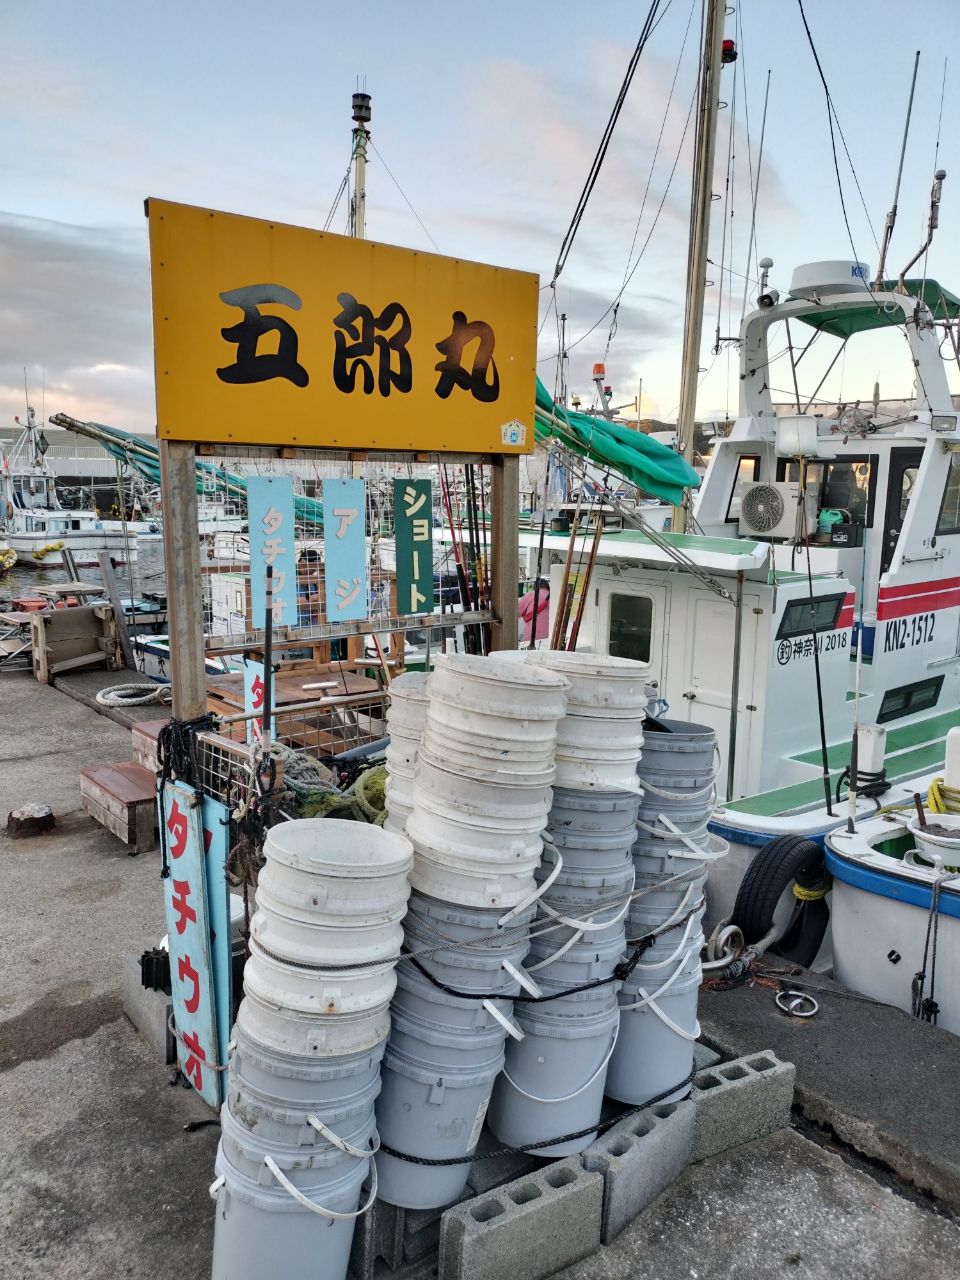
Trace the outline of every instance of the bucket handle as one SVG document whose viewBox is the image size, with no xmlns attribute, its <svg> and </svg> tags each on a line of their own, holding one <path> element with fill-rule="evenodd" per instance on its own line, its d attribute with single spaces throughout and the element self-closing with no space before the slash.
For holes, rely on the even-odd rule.
<svg viewBox="0 0 960 1280">
<path fill-rule="evenodd" d="M 701 857 L 705 856 L 698 846 L 689 843 L 695 832 L 682 832 L 668 819 L 664 819 L 662 815 L 657 815 L 659 819 L 668 823 L 669 828 L 667 832 L 655 826 L 649 824 L 638 818 L 636 822 L 637 828 L 658 839 L 666 839 L 669 834 L 678 835 L 696 851 L 696 856 Z M 705 833 L 705 824 L 699 830 L 700 835 Z"/>
<path fill-rule="evenodd" d="M 556 861 L 554 869 L 543 883 L 537 886 L 535 890 L 496 921 L 499 928 L 532 905 L 551 887 L 561 872 L 563 865 L 562 857 L 550 838 L 544 833 L 542 837 L 544 844 L 549 846 Z"/>
<path fill-rule="evenodd" d="M 698 887 L 692 879 L 688 884 L 686 891 L 679 905 L 671 917 L 659 927 L 661 933 L 669 932 L 684 915 L 690 901 L 693 890 Z"/>
<path fill-rule="evenodd" d="M 287 1178 L 276 1164 L 272 1157 L 267 1155 L 264 1162 L 279 1184 L 295 1200 L 303 1207 L 316 1214 L 334 1220 L 355 1220 L 367 1212 L 375 1202 L 378 1190 L 377 1170 L 375 1162 L 371 1164 L 371 1187 L 369 1196 L 366 1204 L 354 1212 L 346 1213 L 331 1210 L 312 1201 Z M 373 1151 L 364 1154 L 372 1157 Z"/>
<path fill-rule="evenodd" d="M 644 963 L 642 958 L 635 967 L 651 972 L 664 968 L 676 961 L 687 944 L 693 923 L 693 915 L 691 915 L 687 922 L 681 941 L 676 950 L 667 960 L 650 963 Z"/>
<path fill-rule="evenodd" d="M 577 939 L 569 941 L 553 958 L 557 958 L 565 952 L 573 942 L 588 933 L 601 931 L 618 923 L 628 914 L 636 881 L 634 872 L 633 880 L 627 892 L 621 910 L 611 919 L 603 921 L 595 921 L 593 917 L 605 907 L 599 907 L 584 918 L 575 918 L 559 913 L 542 900 L 539 905 L 541 911 L 559 923 L 577 931 Z M 536 967 L 541 967 L 544 962 Z"/>
<path fill-rule="evenodd" d="M 693 802 L 701 799 L 711 793 L 716 794 L 716 780 L 715 775 L 706 786 L 693 791 L 677 793 L 659 787 L 651 782 L 647 778 L 641 777 L 640 782 L 645 794 L 649 792 L 660 798 L 678 802 L 687 801 Z"/>
<path fill-rule="evenodd" d="M 533 973 L 549 966 L 568 952 L 572 947 L 578 943 L 583 936 L 583 931 L 573 925 L 575 930 L 569 939 L 552 954 L 537 963 L 526 966 L 528 972 Z"/>
<path fill-rule="evenodd" d="M 664 995 L 674 983 L 683 971 L 684 965 L 690 953 L 688 953 L 660 988 L 651 995 L 642 987 L 638 985 L 637 989 L 641 994 L 643 998 L 633 1003 L 625 1005 L 620 1005 L 621 1012 L 648 1006 L 653 1006 L 654 1001 Z"/>
<path fill-rule="evenodd" d="M 208 1194 L 213 1201 L 217 1200 L 219 1191 L 225 1183 L 225 1175 L 220 1174 L 211 1184 L 208 1189 Z"/>
<path fill-rule="evenodd" d="M 524 1032 L 515 1022 L 503 1015 L 492 1000 L 486 999 L 482 1001 L 482 1006 L 507 1032 L 511 1036 L 518 1041 L 524 1039 Z"/>
<path fill-rule="evenodd" d="M 523 968 L 514 965 L 511 961 L 504 959 L 501 966 L 522 988 L 535 997 L 539 998 L 542 994 L 542 990 Z"/>
<path fill-rule="evenodd" d="M 618 1039 L 620 1023 L 618 1019 L 613 1032 L 612 1041 L 609 1048 L 599 1066 L 585 1083 L 573 1092 L 559 1098 L 544 1098 L 530 1093 L 520 1087 L 504 1067 L 502 1075 L 509 1085 L 527 1100 L 537 1103 L 548 1104 L 564 1103 L 573 1100 L 589 1088 L 606 1069 L 613 1055 Z"/>
<path fill-rule="evenodd" d="M 311 1114 L 306 1117 L 308 1124 L 334 1146 L 346 1154 L 357 1158 L 364 1159 L 379 1150 L 380 1144 L 379 1134 L 374 1135 L 369 1149 L 365 1150 L 358 1148 L 347 1142 L 325 1125 L 317 1116 Z"/>
<path fill-rule="evenodd" d="M 621 1012 L 646 1006 L 654 1013 L 667 1028 L 683 1039 L 692 1042 L 697 1040 L 701 1033 L 700 1023 L 696 1018 L 694 1031 L 689 1032 L 682 1028 L 661 1009 L 653 996 L 646 996 L 643 1000 L 631 1005 L 621 1006 Z M 656 997 L 662 994 L 673 980 L 672 978 L 656 993 Z"/>
</svg>

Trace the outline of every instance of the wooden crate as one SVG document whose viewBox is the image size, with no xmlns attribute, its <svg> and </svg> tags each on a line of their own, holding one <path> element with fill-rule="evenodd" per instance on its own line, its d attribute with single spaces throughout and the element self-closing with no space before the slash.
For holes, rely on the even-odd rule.
<svg viewBox="0 0 960 1280">
<path fill-rule="evenodd" d="M 157 816 L 155 775 L 135 762 L 86 766 L 80 769 L 80 787 L 82 808 L 99 823 L 126 843 L 131 854 L 146 852 L 154 848 L 154 833 Z"/>
</svg>

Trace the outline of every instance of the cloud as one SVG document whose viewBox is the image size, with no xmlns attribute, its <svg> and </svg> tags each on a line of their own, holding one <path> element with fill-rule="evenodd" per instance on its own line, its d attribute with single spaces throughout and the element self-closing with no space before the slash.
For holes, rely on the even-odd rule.
<svg viewBox="0 0 960 1280">
<path fill-rule="evenodd" d="M 5 417 L 24 408 L 23 371 L 26 366 L 31 400 L 39 412 L 42 394 L 48 413 L 62 410 L 79 417 L 96 417 L 131 429 L 152 430 L 154 424 L 151 332 L 146 231 L 75 226 L 0 212 L 0 277 L 5 281 L 0 309 L 0 407 Z"/>
</svg>

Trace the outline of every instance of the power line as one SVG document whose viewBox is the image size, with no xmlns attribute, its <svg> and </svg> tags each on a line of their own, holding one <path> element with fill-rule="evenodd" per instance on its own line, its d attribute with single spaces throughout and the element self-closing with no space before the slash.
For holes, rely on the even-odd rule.
<svg viewBox="0 0 960 1280">
<path fill-rule="evenodd" d="M 442 252 L 422 220 L 391 171 L 370 137 L 368 142 L 382 164 L 386 172 L 429 240 L 437 252 Z"/>
<path fill-rule="evenodd" d="M 348 165 L 335 197 L 323 226 L 323 231 L 328 231 L 336 214 L 337 210 L 349 183 L 352 161 L 351 155 L 351 161 Z"/>
</svg>

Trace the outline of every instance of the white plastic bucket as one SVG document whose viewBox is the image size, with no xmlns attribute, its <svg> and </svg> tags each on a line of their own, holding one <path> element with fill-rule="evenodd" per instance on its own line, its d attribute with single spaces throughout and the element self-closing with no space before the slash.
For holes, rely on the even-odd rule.
<svg viewBox="0 0 960 1280">
<path fill-rule="evenodd" d="M 336 1057 L 364 1051 L 380 1043 L 388 1034 L 390 1025 L 389 1002 L 397 983 L 392 970 L 383 978 L 383 1000 L 374 1007 L 357 1012 L 338 1011 L 328 1015 L 319 1014 L 311 1005 L 305 1009 L 291 1009 L 286 1000 L 286 988 L 281 984 L 264 980 L 265 975 L 259 974 L 251 986 L 249 982 L 250 964 L 248 960 L 244 978 L 245 995 L 238 1010 L 237 1023 L 255 1043 L 273 1051 L 298 1057 Z"/>
<path fill-rule="evenodd" d="M 571 1016 L 569 1008 L 518 1006 L 515 1014 L 524 1034 L 523 1040 L 512 1040 L 507 1043 L 504 1068 L 495 1085 L 489 1112 L 489 1125 L 494 1135 L 504 1144 L 521 1147 L 589 1128 L 600 1120 L 607 1070 L 617 1039 L 620 1016 L 618 1007 L 583 1016 Z M 537 1149 L 538 1157 L 564 1157 L 584 1150 L 596 1138 L 596 1130 L 579 1138 Z"/>
<path fill-rule="evenodd" d="M 436 759 L 425 748 L 418 761 L 414 787 L 414 804 L 425 806 L 444 817 L 452 810 L 458 821 L 482 828 L 501 827 L 542 830 L 551 808 L 554 767 L 532 776 L 515 775 L 505 770 L 483 767 L 471 769 L 469 773 L 446 767 L 445 763 Z"/>
<path fill-rule="evenodd" d="M 646 724 L 644 752 L 639 770 L 642 779 L 649 774 L 659 778 L 674 778 L 679 784 L 686 777 L 713 773 L 715 769 L 716 731 L 708 726 L 673 719 L 657 718 Z"/>
<path fill-rule="evenodd" d="M 568 681 L 554 672 L 534 669 L 525 664 L 497 662 L 493 659 L 464 654 L 448 655 L 436 657 L 428 688 L 431 705 L 435 702 L 444 702 L 468 714 L 473 710 L 485 715 L 496 715 L 514 719 L 556 721 L 565 713 Z"/>
<path fill-rule="evenodd" d="M 613 719 L 642 719 L 647 711 L 649 696 L 645 680 L 647 668 L 634 660 L 608 655 L 562 650 L 528 650 L 525 657 L 528 662 L 557 671 L 567 678 L 570 685 L 567 695 L 567 713 L 598 715 Z"/>
<path fill-rule="evenodd" d="M 412 850 L 407 840 L 369 824 L 326 818 L 322 819 L 300 819 L 279 824 L 268 831 L 264 850 L 267 861 L 259 881 L 266 884 L 273 901 L 282 902 L 288 913 L 294 908 L 342 923 L 348 916 L 358 923 L 371 912 L 385 913 L 389 919 L 401 919 L 409 889 L 405 882 L 412 867 Z"/>
<path fill-rule="evenodd" d="M 266 1160 L 268 1155 L 296 1187 L 317 1185 L 317 1170 L 341 1167 L 345 1161 L 356 1161 L 357 1157 L 346 1154 L 342 1148 L 319 1134 L 317 1143 L 301 1144 L 296 1141 L 298 1135 L 292 1131 L 277 1140 L 263 1136 L 249 1127 L 235 1115 L 229 1103 L 224 1103 L 220 1110 L 221 1132 L 221 1151 L 233 1170 L 252 1180 L 262 1180 L 269 1169 Z M 362 1112 L 352 1117 L 338 1136 L 344 1145 L 372 1154 L 376 1144 L 376 1125 L 372 1101 Z"/>
<path fill-rule="evenodd" d="M 940 814 L 927 814 L 928 825 L 934 825 L 949 829 L 956 834 L 949 836 L 935 835 L 920 827 L 916 817 L 909 822 L 908 828 L 916 843 L 918 854 L 938 867 L 953 867 L 960 866 L 960 815 Z"/>
<path fill-rule="evenodd" d="M 483 992 L 471 997 L 450 995 L 414 969 L 404 965 L 398 973 L 398 990 L 391 1009 L 392 1024 L 391 1041 L 395 1049 L 405 1050 L 408 1036 L 427 1039 L 434 1047 L 431 1060 L 436 1064 L 447 1060 L 444 1049 L 448 1031 L 460 1035 L 467 1031 L 474 1036 L 478 1046 L 485 1043 L 488 1036 L 491 1044 L 503 1039 L 511 1015 L 512 1003 L 508 995 L 494 999 L 483 999 Z M 460 1061 L 458 1052 L 449 1060 L 455 1064 Z M 435 1041 L 431 1038 L 436 1034 L 440 1037 Z"/>
<path fill-rule="evenodd" d="M 581 850 L 600 859 L 605 852 L 616 854 L 625 849 L 630 849 L 636 837 L 636 821 L 640 797 L 633 791 L 618 793 L 591 792 L 555 787 L 547 828 L 553 842 L 563 850 L 565 864 Z"/>
<path fill-rule="evenodd" d="M 680 1086 L 663 1101 L 673 1101 L 685 1096 L 691 1086 L 680 1084 L 691 1072 L 694 1056 L 694 1044 L 700 1032 L 697 1011 L 701 973 L 699 962 L 692 971 L 683 967 L 666 976 L 658 972 L 651 981 L 634 973 L 620 992 L 620 1033 L 607 1073 L 606 1090 L 608 1096 L 630 1105 L 640 1104 L 660 1095 L 675 1085 Z"/>
<path fill-rule="evenodd" d="M 312 1147 L 326 1150 L 330 1144 L 326 1130 L 347 1141 L 358 1128 L 372 1117 L 376 1099 L 381 1089 L 379 1063 L 376 1073 L 360 1087 L 354 1088 L 338 1097 L 293 1101 L 276 1094 L 268 1094 L 256 1089 L 234 1072 L 230 1072 L 227 1085 L 226 1104 L 234 1121 L 260 1140 L 300 1148 Z"/>
<path fill-rule="evenodd" d="M 436 832 L 421 810 L 415 810 L 408 819 L 407 830 L 414 842 L 415 862 L 411 882 L 415 890 L 428 896 L 469 907 L 510 909 L 526 899 L 534 887 L 533 873 L 540 862 L 542 843 L 539 837 L 527 844 L 508 834 L 497 846 L 488 838 L 485 847 L 476 843 L 464 844 L 450 838 L 449 831 Z"/>
<path fill-rule="evenodd" d="M 556 754 L 556 785 L 573 790 L 639 793 L 640 787 L 636 771 L 643 739 L 641 718 L 631 719 L 568 713 L 558 725 Z"/>
<path fill-rule="evenodd" d="M 367 1013 L 389 1003 L 395 984 L 393 971 L 399 947 L 376 967 L 344 969 L 308 969 L 287 963 L 265 952 L 255 934 L 250 941 L 251 953 L 244 970 L 244 992 L 295 1013 L 321 1018 L 340 1014 Z M 347 963 L 355 963 L 354 956 Z"/>
</svg>

